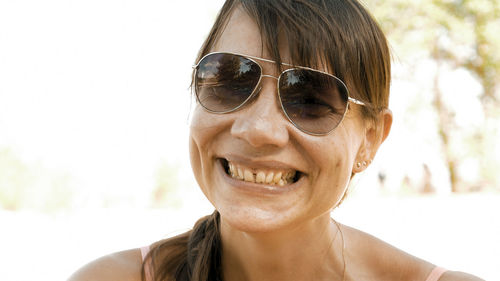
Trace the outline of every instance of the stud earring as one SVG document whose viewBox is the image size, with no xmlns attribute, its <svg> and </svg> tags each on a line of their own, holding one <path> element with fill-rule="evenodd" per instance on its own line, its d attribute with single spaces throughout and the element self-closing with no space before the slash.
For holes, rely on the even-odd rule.
<svg viewBox="0 0 500 281">
<path fill-rule="evenodd" d="M 363 166 L 367 166 L 367 162 L 365 161 L 363 161 L 362 164 Z"/>
<path fill-rule="evenodd" d="M 358 167 L 356 168 L 361 168 L 361 164 L 362 166 L 361 162 L 357 162 L 356 166 Z"/>
</svg>

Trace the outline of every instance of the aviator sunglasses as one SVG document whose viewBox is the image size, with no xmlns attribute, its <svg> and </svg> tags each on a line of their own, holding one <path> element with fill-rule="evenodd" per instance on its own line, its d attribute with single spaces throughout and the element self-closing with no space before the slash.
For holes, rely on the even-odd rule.
<svg viewBox="0 0 500 281">
<path fill-rule="evenodd" d="M 349 102 L 361 105 L 367 105 L 363 102 L 350 97 L 347 87 L 341 80 L 333 75 L 311 68 L 282 63 L 282 65 L 290 67 L 281 73 L 279 77 L 263 74 L 262 67 L 257 61 L 276 63 L 275 61 L 252 56 L 223 52 L 215 52 L 204 55 L 194 67 L 194 88 L 198 103 L 208 111 L 214 113 L 228 113 L 238 110 L 260 92 L 259 84 L 263 77 L 273 78 L 277 80 L 278 95 L 282 110 L 290 122 L 301 131 L 313 135 L 325 135 L 334 130 L 342 121 L 348 109 Z"/>
</svg>

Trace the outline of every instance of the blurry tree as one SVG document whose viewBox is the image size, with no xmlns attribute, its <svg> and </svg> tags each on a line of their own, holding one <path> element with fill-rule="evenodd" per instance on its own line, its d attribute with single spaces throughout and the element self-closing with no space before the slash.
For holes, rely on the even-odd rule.
<svg viewBox="0 0 500 281">
<path fill-rule="evenodd" d="M 69 209 L 72 207 L 74 192 L 71 185 L 71 177 L 63 173 L 50 171 L 38 165 L 27 164 L 20 159 L 11 149 L 5 148 L 0 148 L 0 208 L 14 211 L 24 209 L 32 209 L 44 212 L 51 212 Z"/>
<path fill-rule="evenodd" d="M 23 207 L 23 199 L 29 192 L 29 188 L 34 184 L 34 178 L 29 168 L 12 153 L 12 151 L 4 148 L 5 149 L 0 149 L 0 207 L 9 210 L 15 210 Z"/>
<path fill-rule="evenodd" d="M 179 175 L 179 167 L 168 163 L 163 163 L 159 168 L 156 173 L 156 184 L 152 196 L 152 203 L 153 207 L 160 208 L 168 207 L 173 208 L 179 208 L 181 204 L 180 196 L 178 192 L 180 183 L 178 173 Z"/>
<path fill-rule="evenodd" d="M 452 191 L 471 190 L 471 183 L 464 183 L 456 168 L 466 159 L 473 157 L 482 159 L 478 163 L 481 176 L 489 185 L 498 187 L 500 180 L 497 172 L 491 169 L 499 164 L 491 145 L 498 137 L 500 114 L 499 106 L 500 102 L 499 92 L 500 78 L 500 23 L 500 0 L 419 0 L 415 1 L 397 0 L 371 0 L 366 3 L 380 23 L 396 51 L 396 56 L 406 57 L 405 62 L 412 61 L 416 64 L 429 59 L 435 63 L 436 69 L 431 83 L 434 94 L 433 106 L 436 112 L 438 129 L 443 153 L 449 174 Z M 443 97 L 451 93 L 444 93 L 440 85 L 440 79 L 444 72 L 458 69 L 465 69 L 482 85 L 482 93 L 479 98 L 484 113 L 484 122 L 472 128 L 464 128 L 457 122 L 456 113 Z M 475 184 L 485 186 L 483 181 Z"/>
</svg>

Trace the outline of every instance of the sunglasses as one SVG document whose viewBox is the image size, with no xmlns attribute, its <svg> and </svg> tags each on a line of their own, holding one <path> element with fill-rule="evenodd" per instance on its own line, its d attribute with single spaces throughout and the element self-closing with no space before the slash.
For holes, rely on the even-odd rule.
<svg viewBox="0 0 500 281">
<path fill-rule="evenodd" d="M 311 135 L 325 135 L 334 130 L 342 121 L 348 109 L 349 102 L 361 105 L 366 105 L 365 103 L 350 97 L 347 87 L 341 80 L 333 75 L 311 68 L 282 63 L 282 65 L 290 67 L 281 73 L 279 77 L 263 74 L 263 69 L 257 61 L 276 63 L 275 61 L 251 56 L 224 52 L 216 52 L 205 55 L 194 67 L 194 88 L 198 103 L 208 111 L 214 113 L 228 113 L 236 111 L 255 97 L 260 90 L 259 85 L 263 77 L 273 78 L 277 80 L 278 95 L 282 110 L 289 121 L 300 130 Z"/>
</svg>

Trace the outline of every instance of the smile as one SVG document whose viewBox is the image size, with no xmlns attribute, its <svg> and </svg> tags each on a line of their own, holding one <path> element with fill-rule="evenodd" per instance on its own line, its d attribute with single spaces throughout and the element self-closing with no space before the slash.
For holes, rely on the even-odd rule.
<svg viewBox="0 0 500 281">
<path fill-rule="evenodd" d="M 263 168 L 255 168 L 249 167 L 239 164 L 232 163 L 225 159 L 221 159 L 221 162 L 227 175 L 235 179 L 247 182 L 281 186 L 292 184 L 298 181 L 302 174 L 299 171 L 287 169 Z"/>
</svg>

